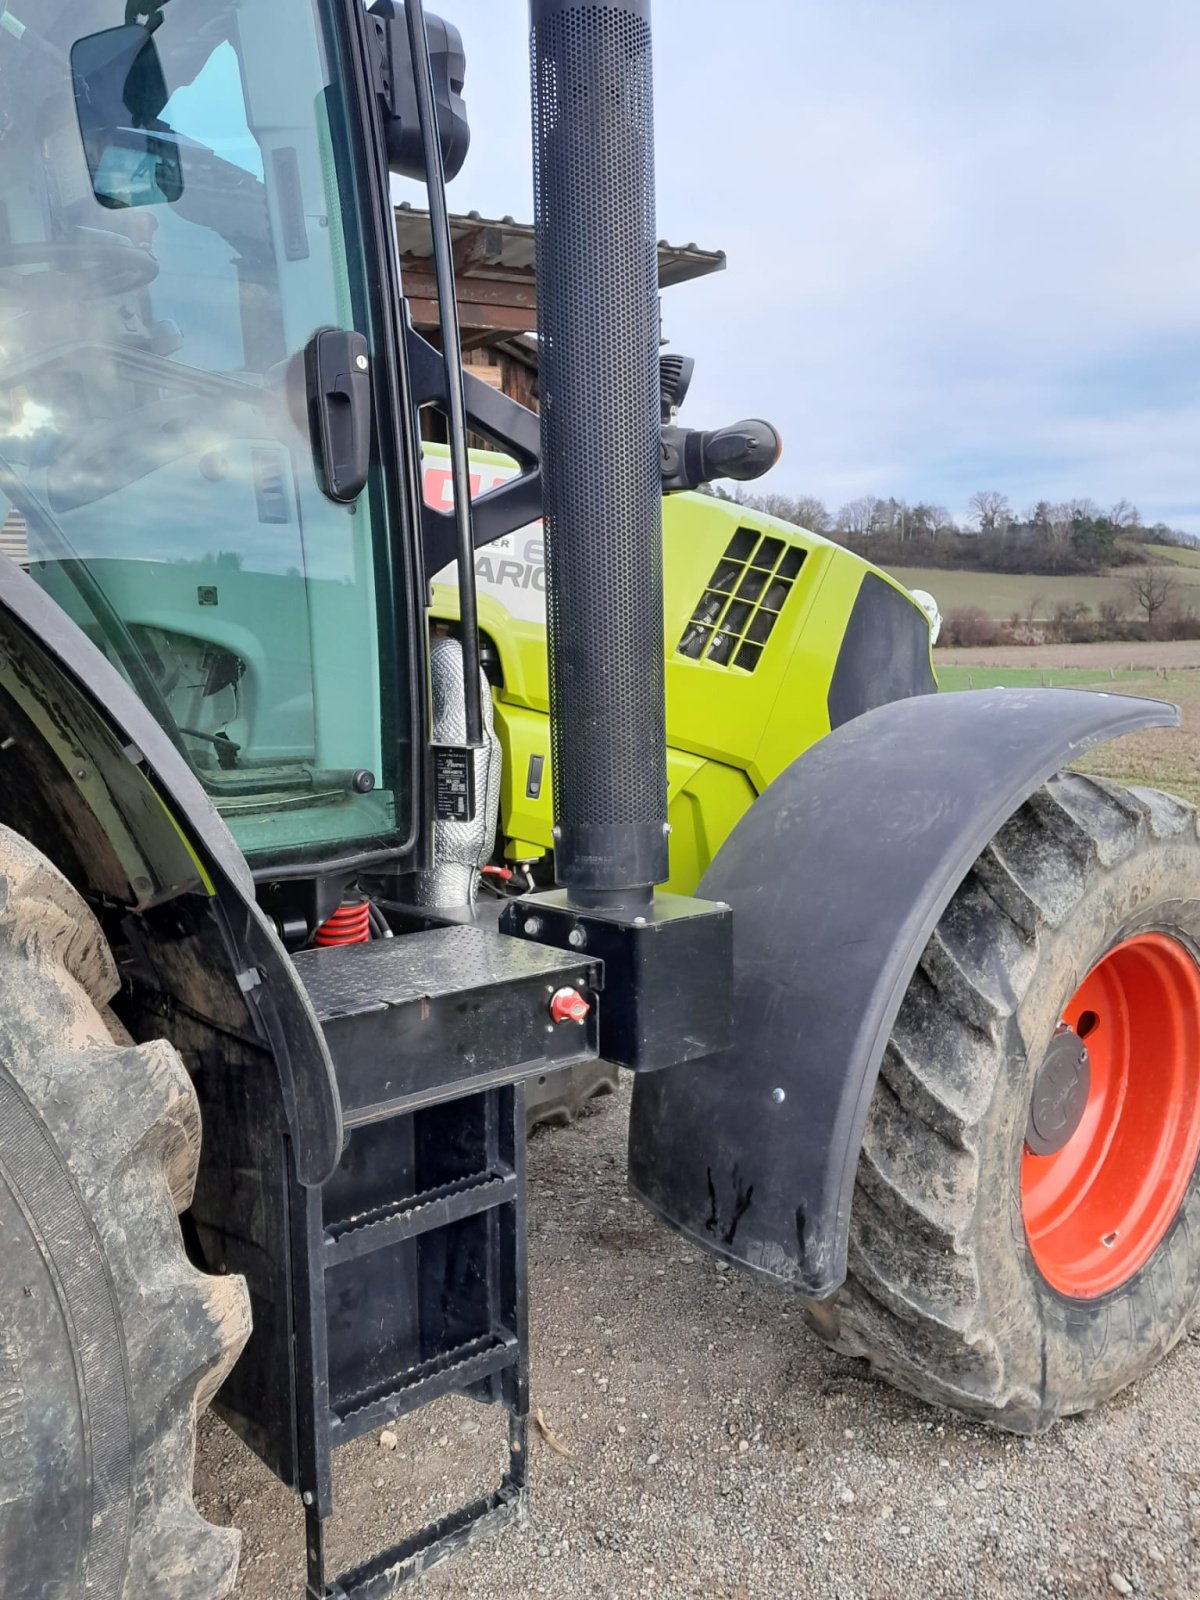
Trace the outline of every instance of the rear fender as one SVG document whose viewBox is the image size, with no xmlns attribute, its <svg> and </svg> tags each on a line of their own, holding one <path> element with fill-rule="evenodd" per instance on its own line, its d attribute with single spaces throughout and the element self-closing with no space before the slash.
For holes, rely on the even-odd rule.
<svg viewBox="0 0 1200 1600">
<path fill-rule="evenodd" d="M 736 827 L 699 886 L 698 895 L 734 906 L 735 1045 L 704 1062 L 635 1078 L 630 1129 L 630 1180 L 633 1190 L 669 1224 L 714 1251 L 818 1299 L 834 1292 L 845 1278 L 848 1228 L 857 1159 L 882 1055 L 909 981 L 942 912 L 990 837 L 1049 777 L 1097 743 L 1146 727 L 1178 725 L 1178 710 L 1160 702 L 1079 690 L 999 689 L 905 699 L 865 713 L 812 747 L 775 780 Z"/>
</svg>

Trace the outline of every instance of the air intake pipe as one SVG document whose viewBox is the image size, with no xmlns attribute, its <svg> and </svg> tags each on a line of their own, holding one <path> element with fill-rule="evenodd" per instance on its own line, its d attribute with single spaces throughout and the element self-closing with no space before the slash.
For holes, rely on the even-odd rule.
<svg viewBox="0 0 1200 1600">
<path fill-rule="evenodd" d="M 557 874 L 572 904 L 585 909 L 646 906 L 668 874 L 660 450 L 661 413 L 650 0 L 530 0 L 541 416 L 552 744 Z"/>
</svg>

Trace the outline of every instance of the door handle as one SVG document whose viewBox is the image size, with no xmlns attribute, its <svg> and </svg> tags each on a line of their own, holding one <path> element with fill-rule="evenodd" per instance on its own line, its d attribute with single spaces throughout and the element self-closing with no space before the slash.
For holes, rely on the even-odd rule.
<svg viewBox="0 0 1200 1600">
<path fill-rule="evenodd" d="M 355 501 L 366 486 L 370 470 L 371 436 L 370 364 L 366 338 L 357 332 L 323 327 L 313 335 L 304 352 L 311 440 L 320 488 L 330 500 L 344 505 Z"/>
</svg>

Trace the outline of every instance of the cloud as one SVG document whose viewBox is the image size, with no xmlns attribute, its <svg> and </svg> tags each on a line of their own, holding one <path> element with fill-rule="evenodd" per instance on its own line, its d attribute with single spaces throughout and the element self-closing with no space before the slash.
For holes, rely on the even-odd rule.
<svg viewBox="0 0 1200 1600">
<path fill-rule="evenodd" d="M 701 423 L 761 412 L 780 424 L 789 447 L 775 482 L 837 502 L 868 491 L 931 498 L 961 511 L 976 487 L 1001 488 L 1017 503 L 1077 494 L 1136 500 L 1144 513 L 1199 530 L 1194 356 L 1200 348 L 1200 171 L 1193 157 L 1200 140 L 1200 11 L 1191 0 L 1012 0 L 984 7 L 938 0 L 789 0 L 734 13 L 714 0 L 656 0 L 659 234 L 728 251 L 726 274 L 669 292 L 663 310 L 671 341 L 699 359 L 688 415 Z M 451 195 L 456 207 L 530 215 L 525 6 L 443 0 L 466 39 L 474 149 Z"/>
</svg>

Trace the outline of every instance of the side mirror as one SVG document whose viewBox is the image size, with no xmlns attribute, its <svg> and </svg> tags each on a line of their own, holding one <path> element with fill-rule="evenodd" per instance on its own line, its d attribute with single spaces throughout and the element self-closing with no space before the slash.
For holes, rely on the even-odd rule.
<svg viewBox="0 0 1200 1600">
<path fill-rule="evenodd" d="M 184 191 L 179 147 L 159 118 L 169 98 L 160 59 L 149 28 L 132 23 L 80 38 L 71 49 L 71 66 L 77 114 L 94 194 L 101 205 L 113 209 L 177 201 Z"/>
<path fill-rule="evenodd" d="M 414 67 L 403 6 L 396 0 L 377 0 L 369 9 L 376 46 L 377 80 L 385 111 L 385 126 L 390 170 L 396 175 L 424 182 L 426 170 L 418 116 Z M 462 93 L 465 77 L 465 55 L 459 30 L 435 15 L 425 15 L 429 41 L 437 124 L 446 179 L 453 179 L 461 169 L 469 149 L 470 129 Z"/>
</svg>

